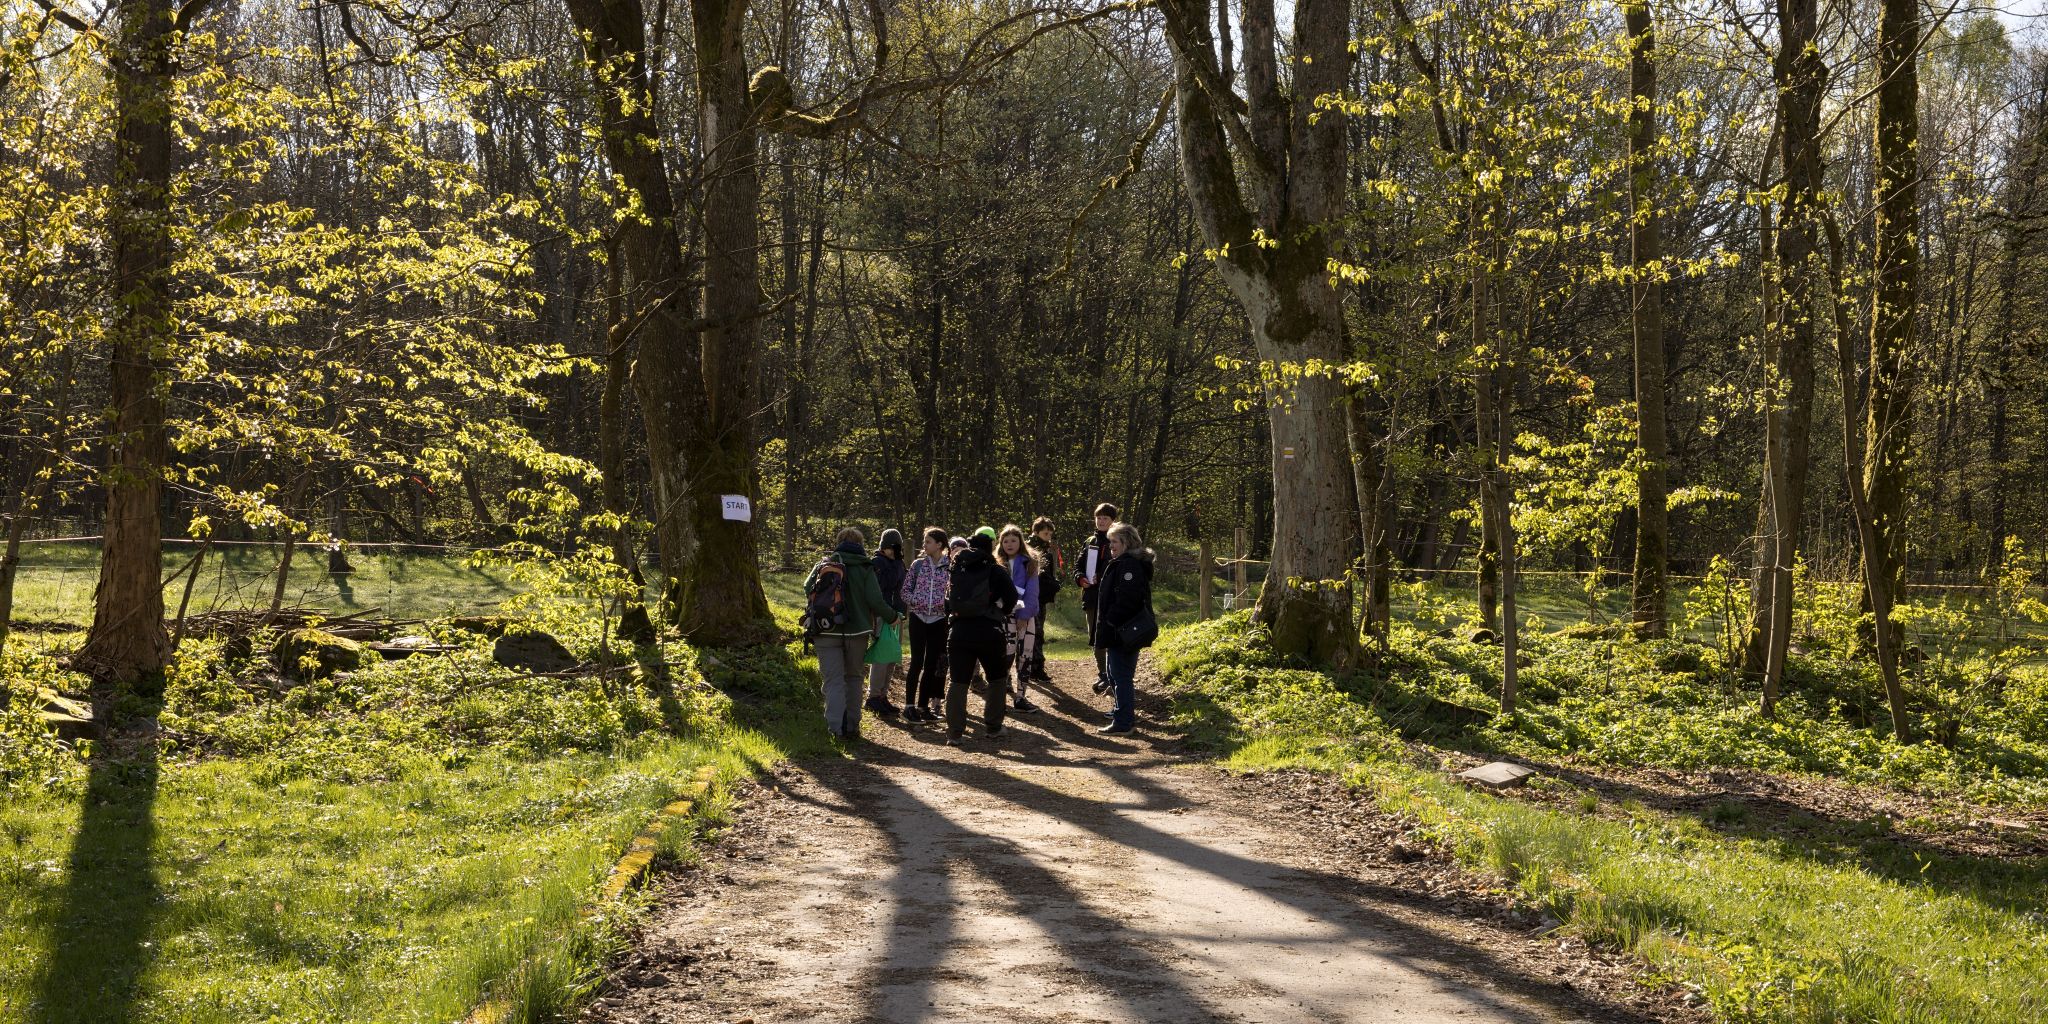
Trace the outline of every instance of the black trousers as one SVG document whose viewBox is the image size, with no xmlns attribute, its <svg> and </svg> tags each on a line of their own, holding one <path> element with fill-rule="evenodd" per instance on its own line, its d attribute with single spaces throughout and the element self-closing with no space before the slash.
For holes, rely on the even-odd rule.
<svg viewBox="0 0 2048 1024">
<path fill-rule="evenodd" d="M 946 693 L 946 720 L 949 734 L 956 737 L 964 733 L 966 722 L 968 696 L 976 667 L 980 667 L 987 682 L 983 719 L 990 732 L 1001 727 L 1006 713 L 1010 663 L 1005 635 L 998 623 L 990 621 L 956 624 L 949 639 L 950 680 Z"/>
<path fill-rule="evenodd" d="M 1038 615 L 1033 621 L 1032 629 L 1035 633 L 1035 643 L 1030 665 L 1025 666 L 1027 674 L 1038 677 L 1046 676 L 1045 634 L 1047 621 L 1050 616 L 1052 602 L 1042 602 Z"/>
<path fill-rule="evenodd" d="M 1089 638 L 1098 672 L 1097 680 L 1109 680 L 1109 675 L 1106 660 L 1107 647 L 1103 645 L 1097 635 L 1097 608 L 1092 604 L 1084 606 Z"/>
<path fill-rule="evenodd" d="M 947 666 L 947 656 L 950 621 L 942 616 L 936 623 L 927 623 L 912 613 L 909 618 L 908 633 L 911 655 L 906 684 L 906 701 L 930 708 L 944 699 Z"/>
</svg>

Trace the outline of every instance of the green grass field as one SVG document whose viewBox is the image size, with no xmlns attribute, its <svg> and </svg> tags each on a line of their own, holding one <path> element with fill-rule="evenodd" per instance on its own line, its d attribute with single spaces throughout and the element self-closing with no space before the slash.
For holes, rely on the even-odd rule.
<svg viewBox="0 0 2048 1024">
<path fill-rule="evenodd" d="M 596 888 L 626 840 L 708 764 L 730 781 L 799 750 L 830 750 L 816 707 L 815 667 L 794 650 L 768 649 L 699 664 L 692 649 L 673 643 L 612 675 L 536 677 L 494 664 L 488 639 L 437 629 L 464 648 L 445 657 L 414 657 L 273 691 L 260 683 L 263 651 L 239 661 L 216 639 L 187 640 L 160 706 L 131 697 L 100 710 L 122 726 L 101 743 L 56 744 L 20 698 L 0 706 L 0 1023 L 455 1022 L 486 997 L 511 1002 L 515 1020 L 546 1020 L 575 1000 L 622 938 L 631 903 L 589 914 Z M 17 636 L 0 668 L 0 680 L 17 699 L 41 685 L 79 693 L 86 684 L 54 663 L 75 632 Z M 663 856 L 687 860 L 700 831 L 724 814 L 722 798 L 700 808 L 692 826 L 663 836 Z M 561 635 L 582 657 L 599 658 L 594 626 Z M 666 665 L 667 687 L 650 683 L 655 665 Z"/>
<path fill-rule="evenodd" d="M 1831 819 L 1817 812 L 1774 827 L 1732 801 L 1652 810 L 1633 800 L 1611 807 L 1601 792 L 1558 775 L 1536 779 L 1529 800 L 1492 796 L 1460 785 L 1440 771 L 1435 750 L 1506 751 L 1543 765 L 1744 766 L 1950 793 L 1970 820 L 1969 795 L 1999 795 L 2034 805 L 2048 792 L 2048 761 L 1999 762 L 2000 747 L 2048 748 L 2048 722 L 2037 712 L 2048 676 L 2029 677 L 2032 689 L 1993 709 L 1957 752 L 1926 743 L 1903 748 L 1828 713 L 1825 702 L 1786 708 L 1777 724 L 1756 715 L 1751 697 L 1653 664 L 1682 642 L 1620 643 L 1648 655 L 1621 659 L 1602 641 L 1564 641 L 1535 649 L 1525 715 L 1462 728 L 1412 717 L 1416 690 L 1442 691 L 1487 708 L 1483 690 L 1499 671 L 1500 650 L 1402 630 L 1389 663 L 1350 677 L 1288 667 L 1238 617 L 1170 631 L 1155 651 L 1182 725 L 1236 771 L 1309 768 L 1334 775 L 1413 823 L 1413 835 L 1496 877 L 1519 902 L 1557 917 L 1564 931 L 1629 949 L 1652 965 L 1652 978 L 1683 985 L 1720 1021 L 1798 1024 L 1876 1021 L 1928 1024 L 2019 1024 L 2048 1019 L 2048 922 L 2041 913 L 2048 858 L 1967 854 L 1893 835 L 1886 817 Z M 1580 734 L 1557 732 L 1557 710 Z M 1893 766 L 1925 760 L 1928 774 Z"/>
<path fill-rule="evenodd" d="M 352 574 L 328 574 L 325 551 L 300 547 L 295 554 L 285 589 L 285 606 L 318 609 L 332 616 L 376 610 L 388 618 L 429 618 L 494 610 L 521 589 L 503 567 L 479 564 L 464 555 L 351 552 Z M 14 615 L 18 621 L 82 626 L 90 619 L 98 564 L 97 546 L 84 543 L 27 545 L 17 583 Z M 192 587 L 189 613 L 199 614 L 215 609 L 267 609 L 273 592 L 281 549 L 257 546 L 220 546 L 209 552 Z M 197 548 L 180 545 L 165 548 L 166 615 L 174 615 L 186 588 L 183 572 Z"/>
</svg>

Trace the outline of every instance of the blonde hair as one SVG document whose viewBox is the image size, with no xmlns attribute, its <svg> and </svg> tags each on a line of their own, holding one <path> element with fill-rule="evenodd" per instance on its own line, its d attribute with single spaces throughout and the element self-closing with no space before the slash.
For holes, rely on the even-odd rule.
<svg viewBox="0 0 2048 1024">
<path fill-rule="evenodd" d="M 1007 560 L 1008 556 L 1002 554 L 1002 541 L 1014 536 L 1018 542 L 1018 556 L 1026 559 L 1030 573 L 1034 575 L 1040 572 L 1040 564 L 1037 555 L 1026 541 L 1024 531 L 1016 523 L 1005 524 L 999 534 L 997 544 L 997 555 Z"/>
<path fill-rule="evenodd" d="M 1113 524 L 1107 532 L 1107 536 L 1112 539 L 1121 539 L 1126 552 L 1142 557 L 1143 545 L 1142 539 L 1137 529 L 1126 522 L 1118 522 Z"/>
</svg>

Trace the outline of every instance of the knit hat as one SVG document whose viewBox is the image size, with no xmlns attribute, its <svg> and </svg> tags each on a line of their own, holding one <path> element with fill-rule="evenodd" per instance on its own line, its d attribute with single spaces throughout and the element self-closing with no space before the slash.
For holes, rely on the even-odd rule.
<svg viewBox="0 0 2048 1024">
<path fill-rule="evenodd" d="M 903 535 L 897 530 L 892 528 L 883 530 L 878 547 L 878 551 L 886 551 L 893 550 L 900 555 L 903 549 Z"/>
<path fill-rule="evenodd" d="M 956 551 L 968 547 L 968 538 L 960 536 L 955 536 L 950 541 L 948 547 L 949 551 Z"/>
<path fill-rule="evenodd" d="M 997 531 L 992 527 L 984 525 L 975 531 L 974 536 L 978 538 L 986 538 L 992 545 L 997 537 Z"/>
</svg>

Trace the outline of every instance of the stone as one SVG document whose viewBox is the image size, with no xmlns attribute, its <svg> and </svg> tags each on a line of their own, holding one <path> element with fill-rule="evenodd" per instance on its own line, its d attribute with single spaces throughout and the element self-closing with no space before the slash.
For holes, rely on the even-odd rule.
<svg viewBox="0 0 2048 1024">
<path fill-rule="evenodd" d="M 447 653 L 460 649 L 455 645 L 439 643 L 429 637 L 418 635 L 408 635 L 395 638 L 387 642 L 371 645 L 371 648 L 388 660 L 402 659 L 418 653 L 436 654 Z"/>
<path fill-rule="evenodd" d="M 455 616 L 446 621 L 454 628 L 482 636 L 501 637 L 517 625 L 518 620 L 510 616 L 494 615 Z"/>
<path fill-rule="evenodd" d="M 366 649 L 361 643 L 316 628 L 306 627 L 283 632 L 273 647 L 272 655 L 277 667 L 288 676 L 305 679 L 325 678 L 341 671 L 353 670 L 362 667 Z"/>
<path fill-rule="evenodd" d="M 504 634 L 498 638 L 493 647 L 493 658 L 499 665 L 539 673 L 561 672 L 574 668 L 581 662 L 557 639 L 546 632 L 529 631 Z"/>
<path fill-rule="evenodd" d="M 1509 762 L 1493 762 L 1459 773 L 1459 778 L 1495 789 L 1515 788 L 1526 784 L 1528 779 L 1538 774 L 1534 769 Z"/>
</svg>

